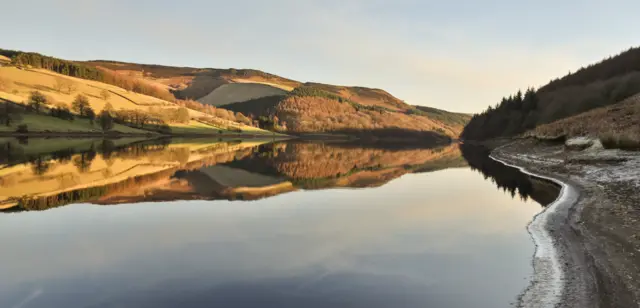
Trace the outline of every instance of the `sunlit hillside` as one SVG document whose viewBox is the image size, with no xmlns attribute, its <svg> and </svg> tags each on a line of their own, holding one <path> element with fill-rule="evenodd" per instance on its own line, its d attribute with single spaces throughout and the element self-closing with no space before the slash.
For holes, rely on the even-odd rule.
<svg viewBox="0 0 640 308">
<path fill-rule="evenodd" d="M 81 132 L 100 133 L 103 129 L 91 120 L 102 112 L 107 111 L 116 118 L 114 127 L 108 129 L 113 132 L 144 134 L 154 132 L 181 134 L 231 134 L 235 133 L 254 134 L 269 133 L 252 126 L 252 121 L 243 115 L 233 113 L 226 110 L 217 110 L 209 106 L 186 100 L 176 100 L 168 90 L 145 79 L 102 68 L 85 67 L 76 63 L 32 53 L 25 53 L 0 49 L 0 53 L 12 55 L 11 63 L 0 67 L 0 103 L 4 106 L 8 104 L 16 104 L 2 109 L 2 114 L 10 114 L 9 118 L 2 116 L 3 131 L 16 131 L 18 125 L 25 125 L 23 131 L 36 132 Z M 73 104 L 79 100 L 83 100 L 93 116 L 86 115 Z M 33 110 L 32 99 L 35 94 L 39 95 L 37 110 Z"/>
<path fill-rule="evenodd" d="M 257 70 L 194 68 L 126 63 L 109 61 L 90 61 L 86 64 L 105 68 L 147 80 L 172 91 L 177 97 L 193 99 L 206 104 L 253 116 L 258 119 L 261 127 L 296 133 L 321 133 L 349 135 L 373 135 L 386 138 L 392 135 L 396 138 L 429 139 L 428 132 L 457 138 L 470 116 L 426 107 L 412 106 L 381 89 L 352 86 L 344 86 L 316 83 L 302 83 Z M 345 103 L 343 107 L 337 103 Z"/>
<path fill-rule="evenodd" d="M 370 187 L 379 186 L 408 173 L 434 171 L 445 168 L 466 166 L 461 156 L 460 151 L 457 145 L 453 145 L 428 149 L 422 148 L 402 149 L 367 147 L 356 147 L 345 144 L 303 143 L 288 143 L 286 144 L 266 144 L 249 159 L 231 162 L 229 166 L 253 171 L 262 170 L 262 174 L 288 179 L 298 187 L 308 189 L 335 187 Z"/>
<path fill-rule="evenodd" d="M 247 69 L 221 69 L 205 68 L 175 67 L 159 65 L 129 63 L 113 61 L 105 61 L 97 60 L 93 61 L 83 62 L 88 65 L 106 68 L 124 74 L 139 77 L 171 90 L 175 93 L 178 98 L 200 99 L 225 84 L 244 83 L 260 84 L 267 85 L 287 91 L 290 91 L 301 84 L 299 82 L 257 70 Z"/>
</svg>

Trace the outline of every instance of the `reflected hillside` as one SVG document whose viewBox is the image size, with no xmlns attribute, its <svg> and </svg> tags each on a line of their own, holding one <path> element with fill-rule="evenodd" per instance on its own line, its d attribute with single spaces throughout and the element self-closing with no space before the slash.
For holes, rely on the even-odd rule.
<svg viewBox="0 0 640 308">
<path fill-rule="evenodd" d="M 72 203 L 97 201 L 106 196 L 126 191 L 168 179 L 181 170 L 197 169 L 210 165 L 233 160 L 250 154 L 251 150 L 265 141 L 244 142 L 236 141 L 179 140 L 93 140 L 56 139 L 39 140 L 24 142 L 17 142 L 13 140 L 4 140 L 0 143 L 3 165 L 0 170 L 0 209 L 9 211 L 30 210 L 41 210 Z"/>
<path fill-rule="evenodd" d="M 242 169 L 278 177 L 283 177 L 294 183 L 297 187 L 305 189 L 313 189 L 333 187 L 374 187 L 382 185 L 393 179 L 405 174 L 432 168 L 432 171 L 453 167 L 466 166 L 457 145 L 429 148 L 393 148 L 371 147 L 349 144 L 305 143 L 282 143 L 261 145 L 259 150 L 249 159 L 235 161 L 227 164 L 235 168 Z"/>
<path fill-rule="evenodd" d="M 350 144 L 338 143 L 279 142 L 259 145 L 244 155 L 236 155 L 236 159 L 191 169 L 177 171 L 170 179 L 130 191 L 126 194 L 110 195 L 96 202 L 106 204 L 173 200 L 202 199 L 255 200 L 301 189 L 356 188 L 380 186 L 407 173 L 432 171 L 455 167 L 467 166 L 456 144 L 438 148 L 402 149 L 388 149 Z"/>
<path fill-rule="evenodd" d="M 517 169 L 505 165 L 490 158 L 491 150 L 482 146 L 465 144 L 460 146 L 464 158 L 468 163 L 472 170 L 476 170 L 482 174 L 486 179 L 490 179 L 498 188 L 506 192 L 510 193 L 513 198 L 517 196 L 524 200 L 532 199 L 542 205 L 547 205 L 553 202 L 557 198 L 560 188 L 555 184 L 551 182 L 529 176 L 521 172 Z"/>
<path fill-rule="evenodd" d="M 339 143 L 323 143 L 251 141 L 193 140 L 162 139 L 158 140 L 33 140 L 21 141 L 12 139 L 0 141 L 0 209 L 7 212 L 42 210 L 73 203 L 113 204 L 161 201 L 207 199 L 253 200 L 302 189 L 352 188 L 377 187 L 408 173 L 427 172 L 466 165 L 457 145 L 429 148 L 387 148 Z"/>
</svg>

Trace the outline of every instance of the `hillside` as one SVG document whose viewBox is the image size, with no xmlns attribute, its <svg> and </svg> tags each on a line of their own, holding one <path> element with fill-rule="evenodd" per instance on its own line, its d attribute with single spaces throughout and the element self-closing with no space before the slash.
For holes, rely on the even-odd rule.
<svg viewBox="0 0 640 308">
<path fill-rule="evenodd" d="M 84 62 L 85 64 L 97 67 L 103 67 L 117 72 L 123 74 L 140 77 L 171 90 L 175 94 L 177 98 L 186 99 L 200 99 L 223 85 L 231 83 L 252 83 L 269 85 L 286 90 L 291 90 L 301 84 L 292 80 L 257 70 L 247 69 L 221 69 L 205 68 L 175 67 L 158 65 L 140 64 L 111 61 L 96 60 Z"/>
<path fill-rule="evenodd" d="M 458 137 L 469 116 L 426 107 L 412 106 L 381 89 L 341 86 L 317 83 L 303 83 L 260 71 L 248 69 L 223 69 L 176 67 L 97 60 L 82 62 L 73 62 L 50 58 L 40 55 L 0 50 L 0 54 L 12 57 L 18 66 L 32 68 L 7 72 L 11 79 L 11 91 L 18 91 L 18 97 L 4 97 L 7 101 L 21 102 L 26 100 L 30 92 L 39 87 L 54 103 L 61 102 L 69 104 L 77 93 L 86 93 L 92 109 L 99 113 L 108 102 L 100 97 L 103 89 L 111 93 L 110 104 L 117 109 L 145 111 L 157 116 L 154 122 L 166 124 L 175 132 L 203 131 L 256 132 L 255 126 L 274 131 L 302 134 L 331 134 L 402 140 L 443 141 Z M 71 79 L 82 87 L 76 91 L 56 91 L 55 83 L 59 77 Z M 166 114 L 177 113 L 179 108 L 187 108 L 190 120 L 179 123 L 167 123 Z M 48 74 L 54 76 L 46 80 L 34 74 Z M 162 127 L 165 132 L 170 128 Z"/>
<path fill-rule="evenodd" d="M 620 103 L 605 107 L 599 108 L 570 117 L 547 124 L 541 125 L 526 134 L 541 139 L 550 139 L 569 138 L 583 136 L 606 139 L 612 138 L 616 139 L 625 138 L 638 145 L 640 144 L 640 93 Z"/>
<path fill-rule="evenodd" d="M 559 79 L 553 80 L 536 91 L 529 89 L 524 94 L 520 92 L 505 98 L 494 107 L 490 107 L 482 113 L 474 116 L 464 130 L 462 138 L 481 140 L 499 137 L 514 136 L 543 125 L 567 118 L 598 108 L 614 105 L 640 92 L 640 48 L 632 48 L 616 56 L 608 58 L 598 63 L 582 68 L 575 72 Z M 575 122 L 575 119 L 564 123 Z"/>
<path fill-rule="evenodd" d="M 86 63 L 94 66 L 107 68 L 121 73 L 139 77 L 166 87 L 178 97 L 194 99 L 206 104 L 245 114 L 259 121 L 259 125 L 264 128 L 295 133 L 323 133 L 403 138 L 430 138 L 440 135 L 457 138 L 470 116 L 421 106 L 412 106 L 381 89 L 341 86 L 309 82 L 303 83 L 256 70 L 248 70 L 175 67 L 104 61 L 91 61 Z"/>
<path fill-rule="evenodd" d="M 469 116 L 426 107 L 417 107 L 406 104 L 381 90 L 362 88 L 332 87 L 323 85 L 319 88 L 308 84 L 294 90 L 286 95 L 271 96 L 223 106 L 224 108 L 237 112 L 254 115 L 259 118 L 274 120 L 279 123 L 267 123 L 271 125 L 286 126 L 287 131 L 294 133 L 327 133 L 353 135 L 371 135 L 376 137 L 393 138 L 429 138 L 430 135 L 437 134 L 457 138 Z M 342 90 L 328 92 L 323 89 L 340 89 Z M 357 91 L 358 95 L 348 95 Z"/>
<path fill-rule="evenodd" d="M 405 112 L 414 108 L 383 90 L 361 87 L 354 87 L 340 86 L 316 83 L 305 83 L 304 86 L 309 88 L 318 89 L 364 106 L 375 106 L 387 109 L 391 111 L 398 111 Z"/>
<path fill-rule="evenodd" d="M 144 80 L 129 76 L 122 76 L 112 71 L 86 67 L 76 63 L 35 54 L 29 54 L 0 50 L 0 53 L 13 56 L 13 65 L 0 68 L 0 124 L 0 131 L 11 132 L 16 131 L 19 125 L 26 125 L 25 129 L 30 133 L 46 132 L 81 133 L 103 133 L 99 116 L 104 112 L 108 114 L 114 124 L 107 130 L 114 133 L 133 134 L 165 133 L 176 134 L 271 134 L 246 124 L 252 124 L 245 116 L 224 110 L 220 110 L 191 101 L 177 101 L 169 91 L 158 88 Z M 37 110 L 33 110 L 30 101 L 35 92 L 42 97 Z M 77 111 L 73 103 L 80 97 L 84 99 L 86 105 Z"/>
</svg>

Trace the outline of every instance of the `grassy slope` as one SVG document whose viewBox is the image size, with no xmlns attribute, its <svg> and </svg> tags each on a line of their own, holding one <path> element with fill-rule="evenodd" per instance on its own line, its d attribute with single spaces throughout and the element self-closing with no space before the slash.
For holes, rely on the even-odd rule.
<svg viewBox="0 0 640 308">
<path fill-rule="evenodd" d="M 125 73 L 135 75 L 177 91 L 176 94 L 181 97 L 185 97 L 196 99 L 203 97 L 220 86 L 231 82 L 246 83 L 246 82 L 268 84 L 288 91 L 300 85 L 299 82 L 271 74 L 256 70 L 246 69 L 224 69 L 181 67 L 177 67 L 119 62 L 115 61 L 105 61 L 98 60 L 85 62 L 85 64 L 103 67 Z"/>
<path fill-rule="evenodd" d="M 53 132 L 94 132 L 98 133 L 102 131 L 98 124 L 94 122 L 93 126 L 88 119 L 81 118 L 77 118 L 73 121 L 68 121 L 46 115 L 32 114 L 23 114 L 20 124 L 25 124 L 28 126 L 29 132 L 44 132 L 48 131 Z M 114 124 L 112 131 L 122 133 L 143 134 L 150 133 L 149 131 L 141 130 L 118 124 Z M 8 127 L 0 124 L 0 132 L 12 132 L 16 130 L 16 127 L 12 126 Z"/>
<path fill-rule="evenodd" d="M 43 70 L 23 70 L 12 67 L 0 67 L 0 76 L 9 82 L 5 89 L 0 89 L 0 98 L 17 103 L 26 102 L 32 91 L 40 91 L 48 97 L 49 107 L 53 107 L 57 103 L 62 103 L 70 107 L 76 95 L 81 93 L 86 95 L 92 108 L 99 113 L 108 102 L 117 110 L 123 109 L 130 110 L 147 110 L 151 107 L 166 109 L 173 109 L 178 108 L 175 104 L 149 96 L 127 91 L 118 87 L 98 82 L 70 77 Z M 24 115 L 24 124 L 28 125 L 30 131 L 47 131 L 100 132 L 99 127 L 90 125 L 88 120 L 78 118 L 72 122 L 66 121 L 43 115 Z M 171 123 L 172 131 L 180 133 L 216 134 L 222 129 L 226 134 L 230 132 L 215 126 L 192 121 L 188 124 L 198 124 L 193 126 L 188 125 Z M 76 89 L 70 94 L 67 90 L 57 91 L 56 84 L 58 79 L 63 79 L 73 83 Z M 144 133 L 145 131 L 116 124 L 113 130 L 124 133 Z M 253 133 L 257 132 L 268 133 L 245 125 L 234 124 L 244 131 Z M 206 117 L 206 114 L 191 109 L 189 114 L 193 117 Z M 103 90 L 107 90 L 111 96 L 106 100 L 100 95 Z M 14 131 L 16 127 L 0 128 L 0 131 Z"/>
<path fill-rule="evenodd" d="M 640 94 L 632 97 L 620 103 L 605 107 L 599 108 L 570 117 L 540 126 L 527 134 L 540 138 L 554 138 L 562 136 L 568 137 L 583 136 L 587 136 L 596 137 L 608 134 L 633 136 L 640 137 Z"/>
</svg>

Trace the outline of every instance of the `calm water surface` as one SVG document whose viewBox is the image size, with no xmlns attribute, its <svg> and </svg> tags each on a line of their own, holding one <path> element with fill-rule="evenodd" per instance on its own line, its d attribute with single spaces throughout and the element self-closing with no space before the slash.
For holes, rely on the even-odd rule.
<svg viewBox="0 0 640 308">
<path fill-rule="evenodd" d="M 304 143 L 255 144 L 186 142 L 142 147 L 92 142 L 76 147 L 62 158 L 33 150 L 43 147 L 33 140 L 10 158 L 5 154 L 0 174 L 4 213 L 0 213 L 0 243 L 3 248 L 0 270 L 0 307 L 435 307 L 509 307 L 528 282 L 534 248 L 525 227 L 557 191 L 514 170 L 499 166 L 486 159 L 485 153 L 473 149 L 465 151 L 466 162 L 457 145 L 427 149 L 404 149 Z"/>
</svg>

